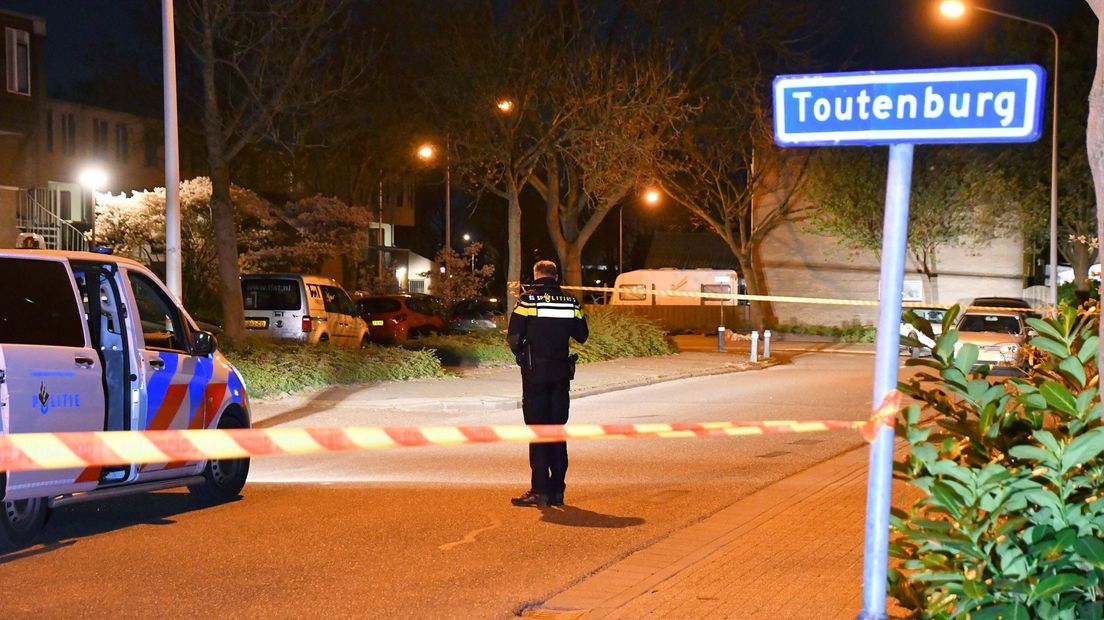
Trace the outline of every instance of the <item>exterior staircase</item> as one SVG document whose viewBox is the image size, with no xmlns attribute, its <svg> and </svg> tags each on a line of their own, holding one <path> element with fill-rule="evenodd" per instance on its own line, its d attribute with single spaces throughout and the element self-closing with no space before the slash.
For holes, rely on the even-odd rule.
<svg viewBox="0 0 1104 620">
<path fill-rule="evenodd" d="M 88 239 L 83 232 L 58 216 L 58 211 L 54 193 L 44 189 L 27 189 L 19 191 L 16 216 L 16 226 L 26 233 L 33 233 L 41 236 L 47 249 L 74 251 L 89 251 Z"/>
</svg>

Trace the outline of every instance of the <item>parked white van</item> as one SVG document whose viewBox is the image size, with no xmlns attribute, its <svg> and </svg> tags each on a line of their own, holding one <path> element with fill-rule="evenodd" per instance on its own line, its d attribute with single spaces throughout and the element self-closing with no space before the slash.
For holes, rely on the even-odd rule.
<svg viewBox="0 0 1104 620">
<path fill-rule="evenodd" d="M 713 293 L 726 294 L 746 292 L 743 281 L 735 270 L 711 269 L 692 269 L 686 270 L 665 268 L 637 270 L 622 273 L 616 278 L 615 287 L 617 291 L 613 293 L 610 303 L 616 305 L 655 305 L 659 306 L 712 305 L 742 305 L 748 302 L 728 299 L 711 299 L 688 295 L 670 295 L 656 294 L 655 291 L 669 291 L 689 293 Z"/>
<path fill-rule="evenodd" d="M 328 342 L 336 345 L 354 347 L 366 345 L 369 341 L 368 326 L 357 314 L 354 304 L 344 289 L 333 279 L 320 276 L 285 273 L 245 274 L 241 279 L 245 318 L 245 327 L 248 331 L 275 338 L 300 340 L 313 343 Z"/>
</svg>

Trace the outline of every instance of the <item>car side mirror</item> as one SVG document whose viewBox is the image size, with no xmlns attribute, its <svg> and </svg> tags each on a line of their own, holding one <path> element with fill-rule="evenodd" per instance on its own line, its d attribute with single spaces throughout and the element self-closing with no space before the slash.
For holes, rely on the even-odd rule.
<svg viewBox="0 0 1104 620">
<path fill-rule="evenodd" d="M 212 354 L 217 348 L 217 340 L 211 332 L 203 331 L 197 331 L 193 333 L 192 350 L 195 355 L 199 355 L 206 356 Z"/>
</svg>

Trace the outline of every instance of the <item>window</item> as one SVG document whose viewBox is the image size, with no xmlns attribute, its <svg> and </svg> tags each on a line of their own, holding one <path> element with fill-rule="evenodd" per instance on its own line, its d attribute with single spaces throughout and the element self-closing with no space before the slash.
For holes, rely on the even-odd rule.
<svg viewBox="0 0 1104 620">
<path fill-rule="evenodd" d="M 72 221 L 76 218 L 72 217 L 76 215 L 80 216 L 82 214 L 73 214 L 73 208 L 72 193 L 67 190 L 61 190 L 56 193 L 57 196 L 58 210 L 59 217 L 63 220 L 68 221 Z"/>
<path fill-rule="evenodd" d="M 54 136 L 54 115 L 52 111 L 47 111 L 46 116 L 46 148 L 47 152 L 53 152 Z"/>
<path fill-rule="evenodd" d="M 108 138 L 109 124 L 106 120 L 98 119 L 93 119 L 93 134 L 92 155 L 98 157 L 106 157 L 108 150 Z"/>
<path fill-rule="evenodd" d="M 145 276 L 133 272 L 128 275 L 133 290 L 144 337 L 146 348 L 187 352 L 182 320 L 175 306 L 161 289 Z"/>
<path fill-rule="evenodd" d="M 76 127 L 75 118 L 72 113 L 60 113 L 60 121 L 62 152 L 67 155 L 74 155 L 76 152 Z"/>
<path fill-rule="evenodd" d="M 269 310 L 288 311 L 299 310 L 302 306 L 298 281 L 290 279 L 270 278 L 251 278 L 242 280 L 242 291 L 245 310 Z"/>
<path fill-rule="evenodd" d="M 128 135 L 128 126 L 124 123 L 116 123 L 116 160 L 121 163 L 127 163 L 129 154 Z"/>
<path fill-rule="evenodd" d="M 24 95 L 30 95 L 30 37 L 28 32 L 11 28 L 5 28 L 6 74 L 8 92 Z"/>
<path fill-rule="evenodd" d="M 727 295 L 732 293 L 730 284 L 702 284 L 700 288 L 702 293 Z M 701 302 L 702 305 L 731 305 L 734 303 L 730 300 L 702 297 Z"/>
<path fill-rule="evenodd" d="M 143 132 L 142 141 L 143 139 L 144 165 L 148 167 L 157 167 L 159 163 L 158 150 L 159 144 L 154 138 L 153 131 L 147 126 Z"/>
<path fill-rule="evenodd" d="M 4 283 L 4 303 L 0 305 L 0 343 L 11 344 L 28 344 L 73 347 L 85 347 L 85 338 L 82 322 L 82 312 L 74 295 L 71 281 L 63 263 L 11 258 L 0 258 L 0 282 Z"/>
<path fill-rule="evenodd" d="M 648 299 L 647 289 L 646 285 L 640 284 L 623 284 L 619 286 L 618 297 L 620 301 L 643 301 Z"/>
<path fill-rule="evenodd" d="M 378 314 L 395 312 L 401 310 L 401 304 L 397 299 L 389 298 L 366 298 L 358 301 L 359 314 Z"/>
<path fill-rule="evenodd" d="M 321 289 L 326 312 L 350 315 L 355 313 L 352 302 L 346 293 L 342 289 L 330 286 L 322 285 Z"/>
</svg>

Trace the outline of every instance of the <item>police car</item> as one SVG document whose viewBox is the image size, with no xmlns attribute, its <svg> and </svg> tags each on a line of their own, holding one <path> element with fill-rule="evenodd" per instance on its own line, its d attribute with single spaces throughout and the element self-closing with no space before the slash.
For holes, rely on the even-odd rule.
<svg viewBox="0 0 1104 620">
<path fill-rule="evenodd" d="M 103 254 L 41 250 L 0 250 L 0 433 L 96 431 L 138 432 L 152 430 L 250 427 L 249 404 L 241 374 L 219 353 L 213 334 L 201 330 L 151 270 L 132 260 Z M 0 548 L 14 549 L 31 543 L 53 508 L 88 500 L 183 486 L 209 502 L 237 497 L 245 484 L 250 460 L 235 459 L 53 470 L 0 472 Z"/>
</svg>

